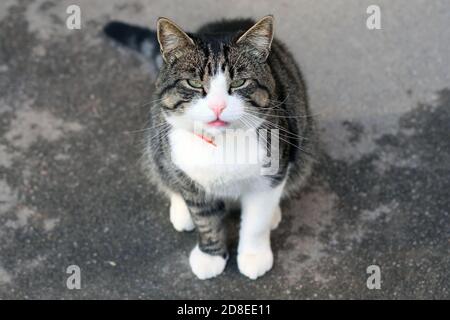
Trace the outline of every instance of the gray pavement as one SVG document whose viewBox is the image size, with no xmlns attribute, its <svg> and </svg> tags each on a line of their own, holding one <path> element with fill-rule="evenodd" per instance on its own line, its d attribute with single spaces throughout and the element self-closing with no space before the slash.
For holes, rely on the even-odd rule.
<svg viewBox="0 0 450 320">
<path fill-rule="evenodd" d="M 0 299 L 163 298 L 340 299 L 450 298 L 450 30 L 450 3 L 446 1 L 330 1 L 249 1 L 77 1 L 7 0 L 0 2 Z M 276 263 L 272 271 L 257 281 L 252 281 L 239 274 L 236 264 L 236 236 L 231 239 L 232 255 L 224 274 L 213 280 L 198 281 L 190 271 L 187 257 L 195 242 L 195 234 L 174 232 L 168 218 L 168 202 L 156 193 L 143 177 L 138 165 L 140 154 L 140 130 L 144 124 L 155 76 L 153 67 L 136 55 L 112 44 L 100 35 L 101 26 L 113 18 L 153 27 L 158 16 L 168 16 L 190 31 L 212 19 L 243 16 L 259 17 L 272 12 L 276 20 L 276 35 L 287 43 L 302 67 L 308 84 L 313 111 L 319 124 L 323 150 L 310 183 L 295 201 L 283 204 L 284 219 L 272 237 Z M 82 30 L 68 30 L 65 26 L 66 6 L 77 3 L 82 9 Z M 368 4 L 379 4 L 382 11 L 382 30 L 368 30 L 365 26 Z M 70 290 L 65 287 L 67 265 L 79 265 L 82 272 L 82 289 Z M 382 284 L 380 290 L 368 290 L 366 268 L 375 264 L 381 267 Z M 230 230 L 236 235 L 237 216 L 230 216 Z"/>
</svg>

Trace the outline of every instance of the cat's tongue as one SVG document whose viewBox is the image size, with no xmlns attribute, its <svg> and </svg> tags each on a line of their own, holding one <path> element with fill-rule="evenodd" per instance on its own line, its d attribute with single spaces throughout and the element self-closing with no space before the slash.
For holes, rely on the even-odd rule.
<svg viewBox="0 0 450 320">
<path fill-rule="evenodd" d="M 209 127 L 210 126 L 217 127 L 224 127 L 228 125 L 228 122 L 225 122 L 221 120 L 218 119 L 210 122 L 208 122 Z"/>
</svg>

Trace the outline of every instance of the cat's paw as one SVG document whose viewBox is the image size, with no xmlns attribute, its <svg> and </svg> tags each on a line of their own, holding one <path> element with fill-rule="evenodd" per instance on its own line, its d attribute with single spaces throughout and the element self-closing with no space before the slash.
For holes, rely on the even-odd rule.
<svg viewBox="0 0 450 320">
<path fill-rule="evenodd" d="M 257 253 L 239 253 L 237 259 L 239 269 L 241 273 L 250 278 L 254 280 L 263 275 L 272 268 L 273 264 L 273 254 L 270 248 Z"/>
<path fill-rule="evenodd" d="M 180 232 L 185 231 L 192 231 L 195 227 L 191 216 L 188 208 L 186 204 L 183 199 L 179 196 L 171 196 L 170 215 L 170 220 L 173 226 L 176 230 Z"/>
<path fill-rule="evenodd" d="M 225 268 L 226 264 L 226 259 L 220 256 L 210 255 L 201 251 L 198 245 L 191 251 L 190 255 L 189 260 L 192 271 L 199 279 L 203 280 L 212 278 L 222 273 Z"/>
<path fill-rule="evenodd" d="M 280 206 L 277 206 L 273 214 L 273 217 L 271 223 L 271 230 L 275 230 L 279 225 L 282 219 L 282 214 Z"/>
</svg>

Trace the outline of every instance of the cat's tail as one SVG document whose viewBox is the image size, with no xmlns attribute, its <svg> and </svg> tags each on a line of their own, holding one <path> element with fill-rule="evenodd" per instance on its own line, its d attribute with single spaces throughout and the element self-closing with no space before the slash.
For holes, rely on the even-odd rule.
<svg viewBox="0 0 450 320">
<path fill-rule="evenodd" d="M 162 63 L 162 59 L 157 38 L 156 31 L 150 29 L 128 24 L 126 23 L 115 21 L 110 22 L 104 27 L 103 32 L 110 38 L 121 44 L 142 54 L 155 63 L 158 69 L 159 69 Z"/>
</svg>

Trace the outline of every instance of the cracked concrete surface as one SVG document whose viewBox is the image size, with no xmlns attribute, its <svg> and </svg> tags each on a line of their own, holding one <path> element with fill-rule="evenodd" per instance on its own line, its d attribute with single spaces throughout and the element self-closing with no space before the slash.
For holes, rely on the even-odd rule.
<svg viewBox="0 0 450 320">
<path fill-rule="evenodd" d="M 366 7 L 374 1 L 266 1 L 255 7 L 252 1 L 194 1 L 189 6 L 183 1 L 45 1 L 9 0 L 0 2 L 0 299 L 150 298 L 167 299 L 181 298 L 342 299 L 450 298 L 450 112 L 449 33 L 450 6 L 447 1 L 377 1 L 382 11 L 382 30 L 370 31 L 365 28 Z M 286 41 L 303 68 L 309 87 L 311 106 L 319 124 L 323 150 L 308 187 L 293 201 L 283 204 L 284 219 L 272 236 L 276 262 L 273 271 L 255 282 L 239 274 L 236 264 L 236 238 L 232 239 L 231 258 L 223 276 L 202 283 L 190 271 L 187 257 L 196 240 L 193 234 L 179 234 L 172 229 L 168 217 L 168 205 L 143 178 L 138 165 L 140 154 L 140 130 L 144 124 L 155 75 L 151 66 L 131 52 L 114 46 L 100 35 L 101 27 L 112 18 L 153 26 L 158 15 L 170 17 L 189 30 L 212 19 L 241 16 L 255 17 L 273 13 L 276 19 L 276 35 Z M 82 30 L 65 29 L 66 6 L 77 3 L 82 9 Z M 82 290 L 68 290 L 65 286 L 66 266 L 78 264 L 82 271 Z M 379 265 L 382 273 L 382 290 L 368 290 L 366 268 L 373 264 Z M 235 235 L 237 218 L 230 216 L 230 227 Z"/>
</svg>

